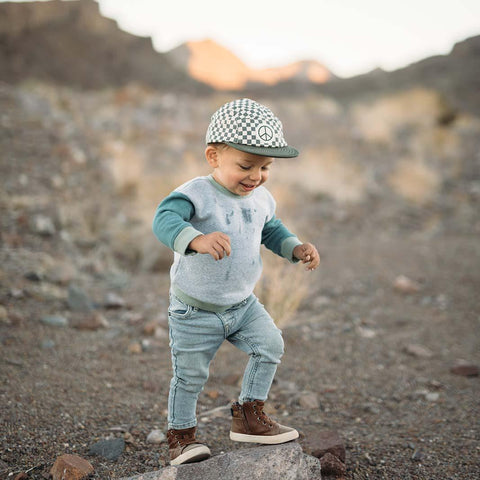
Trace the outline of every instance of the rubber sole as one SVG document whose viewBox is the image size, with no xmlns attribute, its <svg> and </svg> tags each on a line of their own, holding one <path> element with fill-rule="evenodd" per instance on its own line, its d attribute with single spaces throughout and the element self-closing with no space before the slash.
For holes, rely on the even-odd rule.
<svg viewBox="0 0 480 480">
<path fill-rule="evenodd" d="M 202 445 L 195 448 L 188 450 L 174 459 L 170 461 L 170 465 L 178 465 L 188 463 L 198 462 L 206 459 L 211 456 L 211 451 L 206 445 Z"/>
<path fill-rule="evenodd" d="M 289 441 L 297 439 L 299 436 L 299 432 L 293 429 L 292 430 L 284 433 L 270 436 L 266 435 L 255 435 L 243 434 L 230 431 L 230 439 L 234 441 L 241 442 L 251 443 L 270 444 L 278 444 L 285 443 Z"/>
</svg>

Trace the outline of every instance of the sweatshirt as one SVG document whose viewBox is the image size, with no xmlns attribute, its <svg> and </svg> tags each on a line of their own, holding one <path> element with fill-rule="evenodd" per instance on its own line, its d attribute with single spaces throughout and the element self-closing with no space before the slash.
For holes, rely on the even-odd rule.
<svg viewBox="0 0 480 480">
<path fill-rule="evenodd" d="M 180 186 L 164 199 L 157 208 L 153 222 L 153 232 L 159 240 L 174 251 L 174 261 L 170 271 L 171 286 L 172 292 L 186 304 L 202 309 L 215 312 L 222 312 L 246 299 L 252 292 L 261 275 L 262 263 L 260 252 L 261 244 L 293 263 L 299 261 L 293 257 L 293 249 L 302 242 L 284 226 L 280 219 L 275 216 L 275 200 L 268 190 L 262 186 L 258 187 L 249 194 L 244 196 L 236 195 L 218 183 L 210 175 L 195 178 Z M 217 230 L 230 236 L 231 254 L 217 261 L 208 254 L 199 254 L 187 248 L 190 242 L 199 235 L 211 233 Z"/>
</svg>

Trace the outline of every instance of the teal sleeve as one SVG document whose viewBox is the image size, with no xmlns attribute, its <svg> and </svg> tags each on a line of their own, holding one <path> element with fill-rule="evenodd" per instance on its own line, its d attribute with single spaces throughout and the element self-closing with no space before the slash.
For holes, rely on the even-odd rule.
<svg viewBox="0 0 480 480">
<path fill-rule="evenodd" d="M 262 243 L 269 249 L 278 255 L 283 257 L 294 263 L 298 262 L 299 260 L 293 257 L 293 251 L 296 246 L 303 243 L 292 233 L 287 229 L 280 219 L 273 216 L 273 218 L 265 224 L 262 233 Z"/>
<path fill-rule="evenodd" d="M 168 247 L 177 252 L 184 255 L 193 252 L 188 250 L 188 246 L 193 239 L 203 233 L 194 228 L 189 222 L 195 212 L 194 206 L 187 196 L 177 192 L 173 192 L 161 202 L 156 211 L 153 221 L 152 229 L 156 237 L 164 244 Z"/>
</svg>

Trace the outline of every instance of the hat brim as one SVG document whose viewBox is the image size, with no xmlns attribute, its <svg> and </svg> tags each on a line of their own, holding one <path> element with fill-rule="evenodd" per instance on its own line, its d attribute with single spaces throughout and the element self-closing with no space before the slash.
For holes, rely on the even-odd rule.
<svg viewBox="0 0 480 480">
<path fill-rule="evenodd" d="M 289 146 L 281 147 L 261 147 L 230 142 L 222 142 L 231 147 L 244 152 L 262 156 L 278 158 L 291 158 L 299 156 L 299 151 L 293 147 Z"/>
</svg>

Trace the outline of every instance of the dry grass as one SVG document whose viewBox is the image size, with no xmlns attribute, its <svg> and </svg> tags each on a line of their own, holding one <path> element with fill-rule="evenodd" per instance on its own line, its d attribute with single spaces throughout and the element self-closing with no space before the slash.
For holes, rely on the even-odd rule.
<svg viewBox="0 0 480 480">
<path fill-rule="evenodd" d="M 285 327 L 295 314 L 299 306 L 306 296 L 308 291 L 308 276 L 301 266 L 287 263 L 285 259 L 279 257 L 269 253 L 263 255 L 264 265 L 264 269 L 263 274 L 255 289 L 255 293 L 280 328 Z"/>
</svg>

